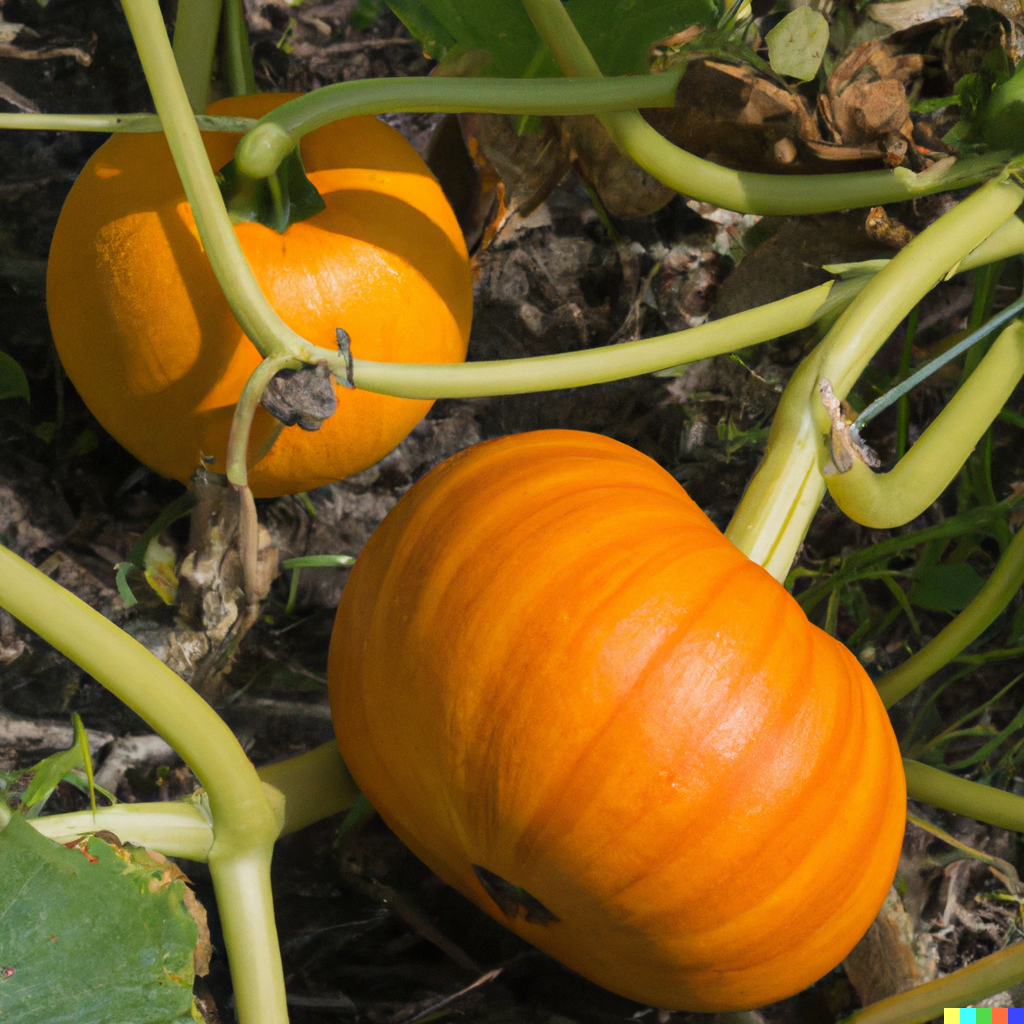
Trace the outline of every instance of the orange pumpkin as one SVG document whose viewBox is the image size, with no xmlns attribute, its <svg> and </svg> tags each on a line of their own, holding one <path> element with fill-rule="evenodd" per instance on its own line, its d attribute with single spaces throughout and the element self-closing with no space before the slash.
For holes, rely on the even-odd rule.
<svg viewBox="0 0 1024 1024">
<path fill-rule="evenodd" d="M 62 211 L 51 247 L 47 285 L 48 312 L 58 352 L 70 379 L 102 426 L 136 457 L 160 473 L 186 482 L 205 455 L 222 472 L 234 402 L 260 358 L 232 315 L 207 260 L 163 135 L 118 133 L 99 148 L 76 181 Z M 326 202 L 326 209 L 280 234 L 255 222 L 236 225 L 238 239 L 263 291 L 286 324 L 315 344 L 336 351 L 336 328 L 347 330 L 355 357 L 394 362 L 456 362 L 465 358 L 472 308 L 471 278 L 464 239 L 441 189 L 422 160 L 398 132 L 373 117 L 353 117 L 327 125 L 302 139 L 301 154 L 310 178 Z M 313 488 L 369 467 L 390 451 L 426 413 L 431 403 L 337 388 L 338 412 L 315 433 L 289 427 L 249 475 L 256 496 L 270 496 Z M 292 96 L 270 94 L 219 101 L 209 109 L 212 114 L 258 117 Z M 238 135 L 203 133 L 212 166 L 219 169 L 232 158 Z M 251 454 L 264 448 L 277 422 L 261 408 L 253 427 Z"/>
<path fill-rule="evenodd" d="M 605 437 L 573 431 L 540 431 L 485 443 L 462 452 L 429 474 L 402 498 L 362 551 L 343 593 L 330 648 L 329 679 L 334 722 L 344 761 L 385 821 L 432 870 L 512 930 L 593 981 L 630 998 L 665 1008 L 712 1011 L 752 1008 L 792 995 L 837 965 L 869 927 L 894 877 L 905 822 L 905 786 L 897 743 L 874 687 L 851 653 L 810 623 L 787 591 L 728 542 L 668 473 L 640 453 Z"/>
</svg>

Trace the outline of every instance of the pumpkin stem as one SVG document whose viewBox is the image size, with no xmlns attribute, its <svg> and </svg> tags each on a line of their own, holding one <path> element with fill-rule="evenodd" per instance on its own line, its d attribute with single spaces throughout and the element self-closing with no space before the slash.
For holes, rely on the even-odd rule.
<svg viewBox="0 0 1024 1024">
<path fill-rule="evenodd" d="M 305 173 L 298 147 L 294 147 L 283 159 L 276 170 L 264 178 L 251 178 L 240 171 L 235 160 L 230 161 L 217 175 L 217 181 L 232 223 L 257 222 L 282 234 L 293 223 L 308 219 L 325 208 L 325 202 Z"/>
<path fill-rule="evenodd" d="M 244 8 L 241 0 L 226 0 L 223 11 L 223 59 L 232 95 L 237 96 L 249 95 L 258 91 L 255 78 Z"/>
</svg>

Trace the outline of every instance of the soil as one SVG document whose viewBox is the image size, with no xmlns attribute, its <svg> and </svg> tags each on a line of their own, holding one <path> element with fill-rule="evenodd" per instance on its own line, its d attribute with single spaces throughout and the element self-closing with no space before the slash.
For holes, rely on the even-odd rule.
<svg viewBox="0 0 1024 1024">
<path fill-rule="evenodd" d="M 293 1020 L 297 1024 L 343 1019 L 405 1024 L 443 1013 L 474 1021 L 599 1024 L 646 1019 L 691 1024 L 726 1018 L 664 1011 L 626 1001 L 580 978 L 511 935 L 435 877 L 374 817 L 348 832 L 332 818 L 280 842 L 273 879 Z M 137 574 L 129 579 L 140 603 L 126 609 L 114 573 L 151 521 L 184 489 L 142 467 L 103 432 L 65 379 L 51 344 L 45 309 L 45 260 L 62 200 L 102 135 L 8 131 L 0 135 L 0 347 L 26 370 L 33 399 L 0 401 L 0 540 L 124 628 L 187 677 L 204 652 L 202 631 L 181 622 Z M 678 197 L 650 217 L 603 221 L 581 181 L 571 173 L 529 217 L 515 217 L 477 256 L 471 360 L 545 354 L 679 330 L 827 280 L 820 265 L 893 254 L 865 231 L 865 211 L 760 225 L 768 241 L 756 248 L 752 221 Z M 718 526 L 725 527 L 760 456 L 779 392 L 814 338 L 801 335 L 685 368 L 680 374 L 535 395 L 438 402 L 411 435 L 376 467 L 308 495 L 257 503 L 281 560 L 306 554 L 357 554 L 388 509 L 428 469 L 471 443 L 513 432 L 563 425 L 608 434 L 649 454 L 674 474 Z M 122 800 L 167 799 L 193 790 L 196 780 L 138 716 L 0 609 L 0 770 L 26 766 L 70 742 L 69 714 L 78 711 L 90 732 L 98 772 Z M 257 765 L 302 752 L 332 738 L 325 680 L 327 642 L 346 569 L 305 569 L 289 612 L 289 573 L 282 573 L 228 672 L 208 692 Z M 2 20 L 29 26 L 36 51 L 63 49 L 39 60 L 0 55 L 0 109 L 74 113 L 150 111 L 149 96 L 123 17 L 115 0 L 0 0 Z M 309 0 L 293 9 L 281 0 L 246 0 L 260 88 L 300 92 L 336 81 L 427 73 L 432 65 L 390 12 L 361 32 L 348 22 L 356 0 Z M 1013 904 L 975 901 L 1001 884 L 980 862 L 948 858 L 949 846 L 911 825 L 900 874 L 908 940 L 921 979 L 948 972 L 1006 944 L 1020 931 Z M 836 969 L 805 993 L 744 1017 L 750 1022 L 830 1024 L 885 990 L 856 967 Z M 802 551 L 800 565 L 812 570 L 884 536 L 851 524 L 826 500 Z M 218 940 L 213 894 L 204 865 L 183 864 L 212 916 L 215 952 L 211 973 L 199 986 L 208 1019 L 232 1019 L 230 980 Z M 943 285 L 922 312 L 920 345 L 964 325 L 971 300 L 970 282 Z M 920 807 L 915 812 L 990 853 L 1016 863 L 1016 835 Z M 903 659 L 913 633 L 904 618 L 858 653 L 875 674 Z M 393 115 L 387 117 L 425 154 L 440 115 Z M 1002 498 L 1020 476 L 1020 460 L 997 431 L 996 496 Z M 937 412 L 944 393 L 941 381 L 914 392 L 911 436 Z M 959 699 L 981 701 L 1011 677 L 995 668 L 978 676 Z M 867 439 L 888 462 L 894 455 L 895 418 L 874 423 Z M 917 229 L 940 212 L 936 202 L 890 212 Z M 83 807 L 81 795 L 63 783 L 47 808 L 55 812 Z M 903 342 L 898 332 L 876 362 L 876 373 L 892 375 Z M 924 526 L 956 511 L 955 488 L 915 525 Z M 162 540 L 181 556 L 189 540 L 184 520 L 167 530 Z M 920 613 L 925 637 L 949 620 Z M 855 625 L 845 609 L 836 622 L 840 636 L 850 637 Z M 1000 726 L 1017 710 L 1005 701 L 991 712 Z M 894 955 L 884 943 L 860 965 Z"/>
</svg>

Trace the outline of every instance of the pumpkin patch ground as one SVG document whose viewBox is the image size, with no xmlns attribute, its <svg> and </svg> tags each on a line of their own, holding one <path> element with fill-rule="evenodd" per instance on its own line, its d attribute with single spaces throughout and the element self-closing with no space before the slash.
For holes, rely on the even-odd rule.
<svg viewBox="0 0 1024 1024">
<path fill-rule="evenodd" d="M 180 565 L 191 544 L 187 518 L 172 523 L 149 549 L 148 574 L 127 574 L 138 603 L 128 609 L 118 593 L 115 568 L 183 487 L 146 469 L 113 440 L 87 410 L 57 361 L 45 309 L 45 263 L 61 204 L 101 135 L 0 131 L 0 353 L 24 371 L 30 403 L 4 361 L 0 365 L 0 540 L 132 634 L 213 702 L 258 765 L 302 752 L 333 737 L 327 694 L 327 649 L 347 568 L 303 568 L 295 592 L 281 562 L 304 555 L 359 553 L 388 512 L 430 469 L 473 444 L 511 434 L 568 427 L 608 436 L 647 455 L 677 480 L 715 527 L 724 528 L 761 456 L 779 393 L 813 340 L 809 332 L 660 375 L 537 395 L 439 401 L 392 453 L 358 475 L 296 497 L 260 500 L 268 594 L 261 614 L 226 667 L 215 656 L 238 610 L 237 567 L 215 537 L 199 538 L 216 569 L 203 588 Z M 970 964 L 1024 935 L 1017 836 L 913 803 L 894 886 L 864 938 L 842 964 L 795 996 L 740 1016 L 663 1010 L 613 994 L 571 971 L 502 926 L 434 874 L 375 816 L 330 819 L 280 841 L 274 860 L 274 891 L 292 1019 L 297 1024 L 343 1020 L 390 1024 L 446 1019 L 493 1024 L 834 1024 L 858 1007 Z M 469 360 L 558 353 L 680 330 L 828 280 L 822 266 L 888 257 L 960 197 L 938 196 L 889 208 L 785 219 L 735 215 L 679 197 L 645 216 L 603 218 L 575 171 L 527 210 L 546 170 L 516 150 L 508 161 L 519 169 L 509 188 L 527 211 L 498 226 L 490 199 L 458 208 L 474 258 L 474 310 Z M 70 713 L 79 712 L 89 733 L 100 783 L 126 801 L 175 798 L 198 785 L 176 755 L 131 711 L 6 613 L 0 610 L 0 772 L 22 768 L 71 743 Z M 149 96 L 119 8 L 112 0 L 3 0 L 0 26 L 26 26 L 0 38 L 0 109 L 76 112 L 149 110 Z M 837 636 L 872 678 L 907 659 L 971 598 L 999 555 L 999 527 L 967 528 L 926 558 L 892 557 L 813 605 L 809 619 Z M 1021 698 L 1015 687 L 1024 623 L 1019 597 L 964 660 L 927 685 L 922 700 L 893 712 L 894 731 L 908 754 L 1023 793 Z M 309 0 L 299 5 L 257 0 L 246 4 L 258 83 L 264 90 L 301 92 L 339 80 L 427 74 L 432 66 L 395 16 L 371 0 Z M 1016 394 L 985 451 L 912 528 L 936 526 L 968 508 L 1022 493 L 1021 397 Z M 967 73 L 1000 15 L 978 7 L 965 17 L 900 39 L 907 53 L 928 52 L 927 61 L 897 61 L 900 87 L 913 89 L 918 76 Z M 896 535 L 855 525 L 827 498 L 797 559 L 795 595 L 823 586 L 846 558 Z M 971 315 L 974 280 L 965 274 L 939 286 L 919 309 L 914 359 L 937 352 Z M 468 169 L 458 134 L 441 115 L 387 115 L 449 186 Z M 729 144 L 732 161 L 762 150 L 776 123 L 741 117 L 735 76 L 707 67 L 700 76 L 731 78 L 730 90 L 703 84 L 722 106 L 707 153 Z M 209 878 L 202 864 L 184 865 L 210 915 L 214 956 L 197 1001 L 209 1021 L 233 1020 L 232 992 Z M 744 906 L 760 861 L 749 849 L 744 862 L 705 880 L 708 906 Z M 943 405 L 960 378 L 951 368 L 911 393 L 908 414 L 911 441 Z M 886 387 L 898 370 L 905 333 L 901 326 L 867 373 L 861 404 Z M 493 864 L 479 864 L 484 891 L 531 914 L 529 898 Z M 865 439 L 889 463 L 896 454 L 898 423 L 894 410 L 870 424 Z M 502 127 L 476 120 L 462 125 L 478 153 L 510 146 Z M 997 307 L 1015 298 L 1022 284 L 1019 262 L 1008 261 L 993 296 Z M 86 808 L 84 795 L 62 782 L 46 813 Z M 694 114 L 680 129 L 698 151 L 702 120 Z M 834 894 L 825 891 L 805 912 L 827 919 Z M 846 141 L 850 160 L 877 140 L 869 135 Z M 989 1005 L 1024 1005 L 1024 990 L 997 995 Z M 787 92 L 785 117 L 802 125 L 800 104 Z M 827 143 L 813 139 L 815 160 L 836 159 Z M 215 485 L 204 499 L 223 511 Z M 757 87 L 743 103 L 766 102 Z"/>
</svg>

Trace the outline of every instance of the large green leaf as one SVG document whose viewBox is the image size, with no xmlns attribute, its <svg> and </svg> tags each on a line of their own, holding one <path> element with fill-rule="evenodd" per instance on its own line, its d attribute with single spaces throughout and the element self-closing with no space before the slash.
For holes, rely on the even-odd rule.
<svg viewBox="0 0 1024 1024">
<path fill-rule="evenodd" d="M 180 880 L 162 884 L 162 869 L 142 856 L 126 863 L 110 845 L 92 836 L 84 849 L 68 849 L 44 837 L 15 813 L 0 834 L 0 1019 L 6 1024 L 193 1024 L 193 951 L 199 930 L 184 904 L 184 885 Z"/>
<path fill-rule="evenodd" d="M 980 592 L 985 582 L 971 566 L 965 563 L 923 565 L 915 570 L 908 597 L 911 603 L 920 608 L 931 611 L 956 612 L 966 607 Z"/>
<path fill-rule="evenodd" d="M 558 66 L 537 34 L 520 0 L 388 0 L 389 5 L 434 59 L 451 58 L 466 50 L 486 50 L 492 58 L 480 74 L 492 77 L 544 77 L 561 75 Z M 652 43 L 696 24 L 714 25 L 718 11 L 712 0 L 566 0 L 565 6 L 605 75 L 642 74 L 647 72 L 647 54 Z"/>
</svg>

